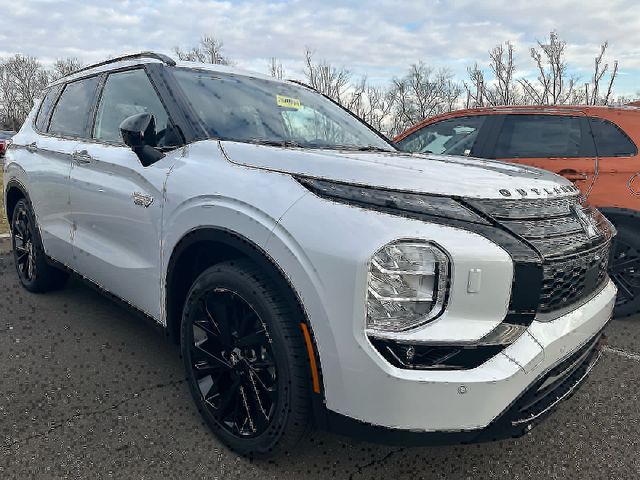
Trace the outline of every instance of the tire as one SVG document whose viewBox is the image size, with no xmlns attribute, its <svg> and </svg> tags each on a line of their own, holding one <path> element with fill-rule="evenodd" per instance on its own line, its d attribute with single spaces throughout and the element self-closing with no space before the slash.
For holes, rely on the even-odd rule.
<svg viewBox="0 0 640 480">
<path fill-rule="evenodd" d="M 35 293 L 42 293 L 62 288 L 68 279 L 68 273 L 54 267 L 48 263 L 36 223 L 35 217 L 28 203 L 24 198 L 17 202 L 12 215 L 11 230 L 12 246 L 16 270 L 21 283 L 26 290 Z"/>
<path fill-rule="evenodd" d="M 197 407 L 207 423 L 219 439 L 232 450 L 244 456 L 262 458 L 270 458 L 293 450 L 311 427 L 310 383 L 308 376 L 308 359 L 300 327 L 302 314 L 288 292 L 276 287 L 274 282 L 251 263 L 244 261 L 230 261 L 208 268 L 196 279 L 189 292 L 184 307 L 181 328 L 181 349 L 190 389 Z"/>
<path fill-rule="evenodd" d="M 640 313 L 640 218 L 618 217 L 613 221 L 618 231 L 613 243 L 609 264 L 609 274 L 618 288 L 618 292 L 614 312 L 614 318 L 625 318 Z"/>
</svg>

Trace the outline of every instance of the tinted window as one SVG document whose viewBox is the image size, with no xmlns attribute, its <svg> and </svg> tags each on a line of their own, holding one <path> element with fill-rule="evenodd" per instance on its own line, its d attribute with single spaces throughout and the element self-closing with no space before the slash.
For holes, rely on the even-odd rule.
<svg viewBox="0 0 640 480">
<path fill-rule="evenodd" d="M 619 127 L 607 120 L 590 117 L 590 122 L 597 148 L 597 154 L 600 156 L 631 156 L 636 155 L 637 149 L 635 145 L 631 140 Z"/>
<path fill-rule="evenodd" d="M 446 120 L 427 126 L 398 142 L 398 146 L 401 150 L 410 152 L 425 153 L 447 154 L 452 155 L 469 155 L 474 145 L 481 127 L 487 116 L 471 116 Z"/>
<path fill-rule="evenodd" d="M 581 157 L 582 143 L 582 137 L 579 117 L 546 115 L 507 115 L 497 141 L 494 158 L 519 158 L 570 157 Z"/>
<path fill-rule="evenodd" d="M 98 81 L 98 77 L 92 77 L 86 79 L 77 81 L 67 84 L 55 107 L 50 123 L 49 132 L 62 135 L 78 137 L 88 137 L 88 129 L 89 117 Z"/>
<path fill-rule="evenodd" d="M 168 115 L 145 71 L 140 69 L 110 74 L 107 79 L 101 98 L 96 117 L 94 132 L 94 138 L 107 142 L 122 143 L 122 139 L 119 127 L 123 120 L 133 115 L 141 113 L 149 113 L 155 116 L 157 136 L 157 146 L 164 146 L 175 145 L 179 143 L 179 138 L 176 131 L 171 126 Z"/>
<path fill-rule="evenodd" d="M 49 89 L 43 100 L 39 109 L 35 124 L 36 129 L 42 132 L 46 132 L 48 124 L 49 114 L 50 114 L 56 99 L 61 87 L 59 86 L 55 86 Z"/>
</svg>

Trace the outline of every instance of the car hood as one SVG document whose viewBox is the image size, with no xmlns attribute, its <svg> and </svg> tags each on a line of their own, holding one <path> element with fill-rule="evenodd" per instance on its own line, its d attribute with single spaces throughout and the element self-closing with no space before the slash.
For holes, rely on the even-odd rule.
<svg viewBox="0 0 640 480">
<path fill-rule="evenodd" d="M 220 146 L 229 161 L 241 165 L 289 174 L 403 191 L 475 198 L 541 198 L 571 195 L 578 191 L 570 182 L 559 176 L 544 170 L 496 161 L 476 158 L 438 155 L 412 154 L 400 152 L 366 152 L 278 147 L 235 142 L 221 141 Z"/>
</svg>

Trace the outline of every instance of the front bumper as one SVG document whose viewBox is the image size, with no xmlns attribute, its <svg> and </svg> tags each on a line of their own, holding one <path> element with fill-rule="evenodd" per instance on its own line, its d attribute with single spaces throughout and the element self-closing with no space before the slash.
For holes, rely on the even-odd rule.
<svg viewBox="0 0 640 480">
<path fill-rule="evenodd" d="M 420 432 L 382 427 L 362 422 L 331 412 L 328 417 L 328 427 L 334 432 L 365 440 L 375 439 L 377 443 L 393 445 L 444 445 L 477 443 L 519 437 L 529 432 L 548 415 L 560 402 L 569 398 L 587 377 L 602 355 L 602 348 L 607 338 L 600 332 L 578 350 L 553 368 L 537 381 L 512 403 L 510 407 L 484 429 L 454 432 Z"/>
<path fill-rule="evenodd" d="M 380 363 L 385 375 L 366 374 L 370 380 L 353 386 L 353 395 L 361 399 L 360 408 L 352 414 L 331 409 L 328 421 L 330 429 L 353 436 L 365 436 L 370 439 L 374 428 L 376 441 L 395 443 L 439 444 L 482 441 L 522 435 L 541 420 L 562 400 L 571 395 L 593 367 L 599 356 L 598 346 L 602 330 L 611 317 L 616 290 L 611 281 L 587 303 L 560 317 L 548 322 L 534 321 L 525 335 L 504 351 L 476 369 L 461 371 L 413 371 L 403 370 Z"/>
</svg>

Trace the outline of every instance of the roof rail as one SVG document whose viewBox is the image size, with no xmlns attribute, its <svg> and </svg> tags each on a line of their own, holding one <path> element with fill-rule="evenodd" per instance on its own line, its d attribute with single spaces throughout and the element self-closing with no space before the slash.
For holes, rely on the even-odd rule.
<svg viewBox="0 0 640 480">
<path fill-rule="evenodd" d="M 131 54 L 114 58 L 98 63 L 87 66 L 77 70 L 68 75 L 74 75 L 77 73 L 98 67 L 121 61 L 137 59 L 142 58 L 151 58 L 159 60 L 166 64 L 170 66 L 175 66 L 176 62 L 171 58 L 163 54 L 153 52 L 147 51 L 134 54 Z"/>
</svg>

